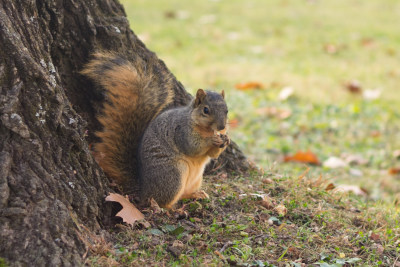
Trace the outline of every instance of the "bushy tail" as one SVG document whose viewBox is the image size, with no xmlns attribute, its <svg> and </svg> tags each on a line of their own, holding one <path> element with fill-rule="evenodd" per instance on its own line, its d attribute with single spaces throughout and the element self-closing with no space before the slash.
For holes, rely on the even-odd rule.
<svg viewBox="0 0 400 267">
<path fill-rule="evenodd" d="M 135 182 L 137 173 L 137 150 L 140 139 L 149 123 L 164 109 L 173 101 L 174 96 L 174 92 L 171 81 L 173 76 L 169 78 L 168 74 L 160 81 L 159 77 L 152 77 L 152 73 L 157 73 L 154 65 L 150 62 L 131 62 L 117 55 L 110 53 L 99 52 L 95 54 L 93 59 L 87 64 L 82 73 L 91 78 L 106 90 L 108 100 L 104 105 L 103 114 L 97 118 L 103 126 L 102 131 L 96 133 L 97 136 L 101 138 L 101 142 L 96 144 L 94 148 L 99 157 L 99 163 L 107 175 L 121 185 L 130 187 Z"/>
</svg>

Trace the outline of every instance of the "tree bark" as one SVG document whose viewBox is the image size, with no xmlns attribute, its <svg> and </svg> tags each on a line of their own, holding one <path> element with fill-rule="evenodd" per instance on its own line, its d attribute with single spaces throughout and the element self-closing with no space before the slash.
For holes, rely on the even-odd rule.
<svg viewBox="0 0 400 267">
<path fill-rule="evenodd" d="M 98 234 L 104 225 L 103 221 L 109 214 L 104 198 L 109 189 L 108 180 L 93 159 L 87 143 L 93 142 L 93 133 L 100 127 L 95 117 L 101 104 L 103 97 L 91 82 L 79 74 L 91 53 L 98 49 L 115 51 L 128 57 L 139 57 L 144 61 L 156 55 L 147 49 L 130 29 L 122 6 L 115 0 L 0 0 L 0 240 L 0 254 L 8 263 L 18 266 L 30 265 L 37 266 L 80 265 L 87 248 L 85 229 Z M 249 165 L 241 151 L 233 144 L 211 168 L 232 171 L 246 171 Z M 186 102 L 175 102 L 174 106 L 186 105 L 191 99 L 180 82 L 176 81 L 176 93 L 185 96 Z M 168 71 L 164 63 L 159 60 L 159 68 Z"/>
</svg>

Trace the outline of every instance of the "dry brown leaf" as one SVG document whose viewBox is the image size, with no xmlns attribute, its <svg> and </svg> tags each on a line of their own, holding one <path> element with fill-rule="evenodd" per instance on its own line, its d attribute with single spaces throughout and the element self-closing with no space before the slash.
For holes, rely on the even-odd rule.
<svg viewBox="0 0 400 267">
<path fill-rule="evenodd" d="M 362 92 L 362 88 L 360 82 L 356 80 L 353 80 L 351 81 L 347 83 L 346 83 L 345 87 L 350 93 L 357 94 L 361 94 Z"/>
<path fill-rule="evenodd" d="M 273 209 L 279 214 L 277 215 L 284 216 L 287 214 L 287 209 L 284 205 L 280 204 L 281 205 L 278 205 Z"/>
<path fill-rule="evenodd" d="M 274 181 L 270 178 L 266 178 L 262 180 L 262 183 L 267 184 L 272 184 L 273 182 Z"/>
<path fill-rule="evenodd" d="M 238 119 L 234 118 L 235 119 L 229 119 L 228 124 L 229 124 L 229 128 L 232 129 L 237 128 L 239 124 L 239 123 Z"/>
<path fill-rule="evenodd" d="M 235 87 L 236 89 L 244 91 L 249 90 L 256 89 L 260 89 L 264 87 L 261 83 L 257 82 L 248 82 L 244 83 L 240 83 L 235 85 Z"/>
<path fill-rule="evenodd" d="M 324 47 L 325 52 L 329 54 L 333 54 L 337 53 L 338 49 L 336 45 L 332 44 L 326 44 Z"/>
<path fill-rule="evenodd" d="M 375 45 L 375 40 L 371 38 L 366 37 L 366 38 L 361 39 L 360 42 L 361 46 L 366 47 L 374 47 Z"/>
<path fill-rule="evenodd" d="M 150 205 L 151 209 L 155 212 L 153 213 L 160 213 L 161 211 L 161 209 L 156 201 L 152 198 L 150 200 Z"/>
<path fill-rule="evenodd" d="M 166 11 L 164 14 L 165 17 L 169 19 L 175 19 L 177 15 L 175 11 Z"/>
<path fill-rule="evenodd" d="M 275 205 L 273 199 L 268 196 L 265 195 L 260 202 L 260 205 L 268 209 L 273 209 Z"/>
<path fill-rule="evenodd" d="M 327 185 L 325 189 L 327 191 L 329 191 L 335 189 L 335 187 L 333 183 L 331 183 Z"/>
<path fill-rule="evenodd" d="M 266 107 L 258 109 L 257 108 L 256 113 L 259 115 L 271 117 L 275 117 L 282 120 L 287 118 L 291 116 L 292 112 L 291 110 L 287 109 L 280 109 L 276 107 Z"/>
<path fill-rule="evenodd" d="M 389 170 L 389 174 L 393 175 L 397 175 L 400 174 L 400 168 L 392 168 L 390 169 Z"/>
<path fill-rule="evenodd" d="M 380 137 L 381 136 L 381 132 L 377 130 L 375 130 L 371 132 L 370 135 L 371 137 L 376 138 Z"/>
<path fill-rule="evenodd" d="M 319 160 L 315 154 L 309 151 L 306 152 L 298 151 L 295 155 L 291 156 L 285 156 L 284 158 L 284 162 L 296 162 L 312 164 L 316 165 L 320 165 L 320 161 Z"/>
<path fill-rule="evenodd" d="M 225 258 L 222 254 L 222 253 L 217 250 L 215 250 L 214 253 L 216 255 L 222 260 L 225 260 Z"/>
<path fill-rule="evenodd" d="M 135 221 L 142 220 L 144 219 L 144 215 L 128 200 L 128 198 L 121 195 L 119 194 L 111 193 L 106 197 L 105 201 L 111 201 L 120 203 L 123 206 L 122 210 L 117 213 L 116 216 L 121 217 L 125 223 L 132 225 L 133 225 Z"/>
<path fill-rule="evenodd" d="M 380 240 L 380 235 L 375 233 L 371 233 L 370 238 L 371 239 L 376 242 L 379 242 Z"/>
</svg>

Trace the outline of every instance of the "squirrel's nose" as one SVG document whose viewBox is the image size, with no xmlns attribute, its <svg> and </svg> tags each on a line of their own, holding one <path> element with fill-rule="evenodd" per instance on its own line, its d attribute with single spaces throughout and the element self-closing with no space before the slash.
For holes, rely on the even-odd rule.
<svg viewBox="0 0 400 267">
<path fill-rule="evenodd" d="M 225 125 L 218 125 L 217 128 L 218 131 L 220 131 L 224 129 L 225 129 Z"/>
</svg>

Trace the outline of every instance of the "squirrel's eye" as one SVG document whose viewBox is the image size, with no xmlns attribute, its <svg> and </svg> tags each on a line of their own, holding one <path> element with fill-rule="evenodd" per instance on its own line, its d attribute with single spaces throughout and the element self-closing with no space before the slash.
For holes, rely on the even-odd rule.
<svg viewBox="0 0 400 267">
<path fill-rule="evenodd" d="M 209 109 L 206 107 L 205 106 L 203 111 L 205 114 L 209 114 Z"/>
</svg>

